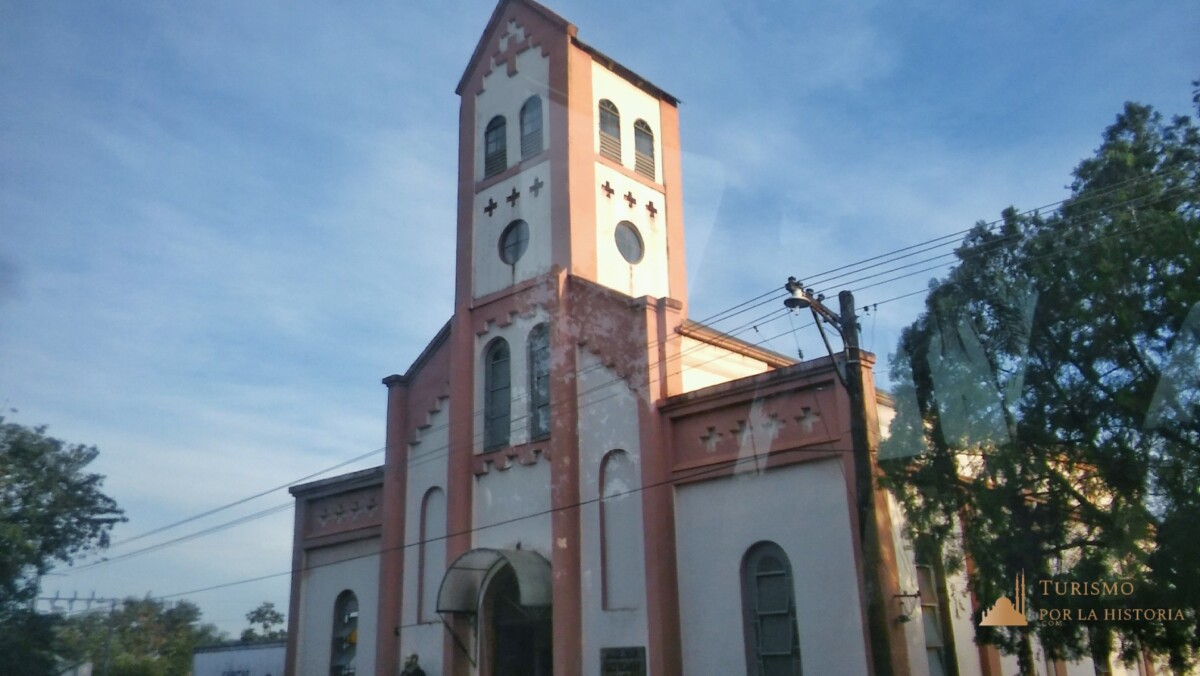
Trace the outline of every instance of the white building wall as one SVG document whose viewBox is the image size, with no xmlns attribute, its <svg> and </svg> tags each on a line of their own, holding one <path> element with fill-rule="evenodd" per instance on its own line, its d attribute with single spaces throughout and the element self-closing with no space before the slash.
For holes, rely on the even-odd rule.
<svg viewBox="0 0 1200 676">
<path fill-rule="evenodd" d="M 474 140 L 475 158 L 474 176 L 477 181 L 484 179 L 484 133 L 490 120 L 497 115 L 503 115 L 506 120 L 506 130 L 507 166 L 514 166 L 521 161 L 520 110 L 530 96 L 538 95 L 543 100 L 543 150 L 548 149 L 551 133 L 549 103 L 549 58 L 543 55 L 541 48 L 531 48 L 516 56 L 517 73 L 510 77 L 506 65 L 502 65 L 483 78 L 482 90 L 476 98 L 475 119 L 476 136 Z M 518 28 L 517 39 L 523 38 L 523 32 Z"/>
<path fill-rule="evenodd" d="M 774 541 L 786 551 L 792 567 L 803 672 L 809 674 L 858 676 L 868 672 L 845 477 L 836 459 L 783 467 L 760 474 L 747 473 L 677 488 L 677 533 L 683 672 L 689 674 L 744 674 L 746 667 L 742 612 L 741 565 L 745 552 L 758 541 Z"/>
<path fill-rule="evenodd" d="M 418 442 L 409 445 L 408 456 L 405 517 L 405 544 L 401 646 L 401 656 L 417 652 L 427 673 L 440 673 L 443 627 L 432 612 L 435 608 L 428 609 L 425 618 L 418 618 L 418 600 L 423 592 L 428 599 L 431 590 L 422 590 L 420 583 L 420 544 L 422 507 L 424 498 L 431 488 L 437 487 L 445 491 L 448 468 L 449 442 L 448 415 L 448 400 L 442 400 L 440 409 L 430 415 L 428 419 L 429 427 L 418 431 Z M 435 552 L 441 552 L 439 568 L 434 577 L 440 582 L 445 570 L 445 540 L 428 543 Z M 437 669 L 430 672 L 430 665 L 436 665 Z M 436 586 L 431 593 L 436 594 Z"/>
<path fill-rule="evenodd" d="M 515 446 L 530 442 L 530 393 L 528 336 L 531 330 L 540 323 L 547 321 L 543 313 L 539 312 L 529 317 L 516 317 L 509 326 L 495 327 L 481 336 L 476 337 L 475 356 L 474 429 L 474 452 L 483 453 L 484 439 L 484 397 L 483 393 L 485 378 L 484 358 L 486 349 L 495 338 L 502 338 L 507 342 L 510 351 L 511 385 L 511 408 L 510 445 Z"/>
<path fill-rule="evenodd" d="M 302 576 L 300 592 L 300 634 L 297 640 L 297 667 L 299 676 L 316 676 L 329 674 L 335 602 L 341 592 L 348 589 L 356 595 L 359 609 L 356 661 L 359 674 L 373 674 L 376 643 L 380 546 L 378 537 L 309 551 L 306 560 L 306 569 Z"/>
<path fill-rule="evenodd" d="M 665 201 L 662 193 L 647 187 L 642 183 L 629 178 L 608 166 L 596 163 L 597 182 L 601 185 L 608 183 L 615 189 L 611 197 L 598 196 L 597 200 L 596 225 L 597 280 L 600 284 L 634 297 L 644 296 L 669 297 L 669 280 Z M 643 258 L 636 264 L 627 262 L 617 247 L 615 237 L 616 226 L 622 221 L 628 221 L 636 227 L 642 239 L 644 247 Z M 653 218 L 645 206 L 652 201 L 658 211 Z M 631 206 L 624 196 L 628 193 L 633 195 L 637 203 Z"/>
<path fill-rule="evenodd" d="M 765 372 L 771 368 L 765 363 L 744 355 L 685 336 L 682 340 L 680 355 L 682 367 L 683 393 L 745 377 Z"/>
<path fill-rule="evenodd" d="M 639 399 L 613 370 L 606 367 L 598 357 L 584 349 L 578 351 L 580 475 L 580 498 L 587 505 L 581 513 L 581 530 L 583 661 L 584 675 L 598 675 L 600 648 L 643 646 L 649 651 L 645 596 L 645 565 L 644 542 L 640 535 L 644 531 L 641 506 L 642 494 L 636 492 L 621 499 L 632 501 L 627 511 L 635 514 L 631 530 L 640 536 L 620 542 L 621 550 L 610 552 L 610 560 L 626 562 L 626 575 L 618 583 L 627 586 L 628 595 L 643 600 L 634 607 L 605 611 L 602 593 L 600 510 L 601 463 L 608 452 L 617 448 L 625 451 L 635 470 L 636 484 L 629 488 L 634 489 L 641 485 L 641 453 L 638 424 Z"/>
<path fill-rule="evenodd" d="M 197 650 L 193 657 L 192 676 L 283 676 L 286 652 L 286 642 L 265 644 L 231 645 L 218 648 L 205 648 Z"/>
<path fill-rule="evenodd" d="M 535 465 L 525 466 L 514 461 L 509 469 L 501 470 L 494 467 L 486 474 L 477 477 L 474 494 L 474 548 L 521 549 L 537 551 L 549 561 L 551 557 L 550 462 L 542 458 Z M 501 451 L 494 454 L 499 461 L 505 454 Z"/>
<path fill-rule="evenodd" d="M 634 124 L 639 119 L 644 120 L 654 133 L 655 170 L 655 182 L 662 184 L 662 130 L 659 99 L 638 88 L 597 61 L 592 62 L 592 85 L 593 107 L 596 123 L 593 130 L 594 149 L 598 154 L 600 146 L 598 108 L 600 100 L 608 99 L 619 109 L 621 133 L 621 164 L 632 171 L 635 165 Z"/>
<path fill-rule="evenodd" d="M 549 271 L 551 256 L 550 209 L 553 182 L 548 163 L 540 163 L 490 187 L 474 196 L 473 297 L 478 298 Z M 541 49 L 533 48 L 517 56 L 518 74 L 510 78 L 504 65 L 496 69 L 484 80 L 484 88 L 476 99 L 475 178 L 480 181 L 484 175 L 484 134 L 488 123 L 495 115 L 504 115 L 506 119 L 508 167 L 520 163 L 521 151 L 520 128 L 520 110 L 529 96 L 538 95 L 542 102 L 543 150 L 549 150 L 550 137 L 550 99 L 548 94 L 549 58 L 542 56 Z M 499 239 L 505 228 L 516 219 L 525 220 L 529 227 L 529 246 L 523 257 L 511 266 L 500 260 Z M 536 177 L 543 184 L 535 197 L 530 188 Z M 514 188 L 521 195 L 514 205 L 507 200 Z M 493 200 L 497 206 L 490 216 L 483 209 Z M 547 158 L 544 152 L 536 158 Z"/>
</svg>

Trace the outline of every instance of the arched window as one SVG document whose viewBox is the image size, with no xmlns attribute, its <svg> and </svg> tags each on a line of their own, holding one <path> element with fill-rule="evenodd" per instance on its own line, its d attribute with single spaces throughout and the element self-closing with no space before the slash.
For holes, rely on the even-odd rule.
<svg viewBox="0 0 1200 676">
<path fill-rule="evenodd" d="M 502 116 L 496 116 L 488 123 L 485 133 L 485 177 L 489 177 L 503 172 L 507 167 L 506 142 L 506 119 Z"/>
<path fill-rule="evenodd" d="M 600 154 L 619 163 L 621 162 L 621 141 L 620 118 L 618 109 L 612 102 L 603 98 L 599 103 L 599 124 Z"/>
<path fill-rule="evenodd" d="M 639 118 L 634 124 L 635 158 L 635 171 L 651 180 L 655 179 L 655 168 L 654 137 L 653 132 L 647 123 Z"/>
<path fill-rule="evenodd" d="M 600 482 L 601 578 L 603 609 L 608 610 L 636 608 L 640 606 L 638 579 L 642 570 L 638 565 L 639 548 L 635 545 L 641 541 L 642 529 L 640 524 L 639 499 L 635 491 L 638 486 L 636 469 L 628 454 L 622 450 L 613 450 L 606 455 L 601 463 Z"/>
<path fill-rule="evenodd" d="M 358 604 L 356 596 L 351 590 L 344 590 L 335 600 L 330 672 L 330 676 L 348 676 L 356 673 L 356 651 L 358 639 Z"/>
<path fill-rule="evenodd" d="M 548 326 L 544 322 L 531 329 L 528 339 L 529 359 L 530 420 L 529 425 L 530 441 L 547 437 L 550 433 L 550 352 Z"/>
<path fill-rule="evenodd" d="M 428 489 L 422 503 L 419 563 L 419 598 L 418 621 L 437 621 L 436 613 L 437 595 L 446 560 L 445 540 L 446 530 L 446 513 L 445 494 L 439 486 Z"/>
<path fill-rule="evenodd" d="M 490 344 L 485 352 L 484 393 L 484 450 L 494 450 L 508 445 L 510 433 L 511 394 L 510 353 L 508 344 L 503 338 L 497 338 Z"/>
<path fill-rule="evenodd" d="M 755 676 L 800 676 L 801 668 L 793 579 L 790 563 L 782 548 L 773 542 L 760 542 L 749 549 L 744 557 L 742 567 L 742 586 L 746 652 L 748 674 Z"/>
<path fill-rule="evenodd" d="M 523 160 L 530 158 L 542 152 L 543 148 L 542 123 L 542 107 L 540 97 L 535 95 L 526 100 L 520 112 L 521 140 L 521 154 Z"/>
</svg>

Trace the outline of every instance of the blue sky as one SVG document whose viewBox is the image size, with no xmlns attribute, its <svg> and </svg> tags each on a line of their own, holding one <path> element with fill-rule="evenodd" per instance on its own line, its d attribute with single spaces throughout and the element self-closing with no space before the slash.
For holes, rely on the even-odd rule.
<svg viewBox="0 0 1200 676">
<path fill-rule="evenodd" d="M 488 2 L 24 3 L 0 0 L 0 407 L 12 422 L 49 425 L 51 435 L 101 447 L 95 467 L 131 519 L 114 536 L 118 541 L 383 447 L 384 375 L 404 371 L 450 314 L 453 289 L 457 99 L 454 88 L 494 5 Z M 1126 99 L 1148 103 L 1168 114 L 1191 114 L 1191 81 L 1200 77 L 1200 5 L 1193 2 L 843 2 L 571 2 L 549 5 L 580 28 L 579 37 L 680 98 L 691 314 L 700 319 L 778 286 L 789 275 L 810 275 L 996 218 L 1006 205 L 1031 208 L 1062 199 L 1072 166 L 1092 152 Z M 45 580 L 45 593 L 111 596 L 178 593 L 286 571 L 290 564 L 291 515 L 287 510 L 202 538 L 92 569 L 62 569 Z M 287 606 L 287 575 L 191 595 L 209 620 L 236 634 L 245 613 L 265 599 Z M 882 305 L 863 320 L 864 344 L 884 358 L 921 307 L 918 297 Z M 283 490 L 207 519 L 110 550 L 111 556 L 289 502 Z M 783 352 L 821 353 L 815 336 L 792 337 L 784 319 L 740 335 Z M 924 287 L 932 272 L 855 292 L 859 305 L 877 303 Z M 378 464 L 380 454 L 345 469 Z"/>
</svg>

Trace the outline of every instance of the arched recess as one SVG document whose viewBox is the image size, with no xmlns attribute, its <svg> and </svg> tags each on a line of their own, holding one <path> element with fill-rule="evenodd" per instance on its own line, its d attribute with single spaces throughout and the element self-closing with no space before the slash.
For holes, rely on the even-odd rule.
<svg viewBox="0 0 1200 676">
<path fill-rule="evenodd" d="M 638 564 L 641 551 L 638 545 L 642 542 L 637 474 L 634 463 L 625 451 L 618 449 L 607 453 L 601 463 L 600 482 L 601 580 L 604 610 L 630 609 L 640 607 L 641 603 L 639 596 L 641 568 Z"/>
<path fill-rule="evenodd" d="M 648 123 L 641 119 L 637 119 L 634 124 L 635 171 L 639 174 L 653 181 L 656 177 L 654 142 L 654 134 Z"/>
<path fill-rule="evenodd" d="M 749 548 L 743 558 L 741 573 L 745 647 L 747 673 L 753 676 L 798 676 L 802 674 L 793 578 L 790 561 L 782 548 L 774 542 L 762 541 Z"/>
<path fill-rule="evenodd" d="M 421 509 L 421 524 L 419 552 L 419 566 L 418 621 L 437 621 L 436 609 L 438 592 L 446 559 L 446 503 L 444 491 L 438 487 L 432 487 L 426 493 L 423 499 Z"/>
</svg>

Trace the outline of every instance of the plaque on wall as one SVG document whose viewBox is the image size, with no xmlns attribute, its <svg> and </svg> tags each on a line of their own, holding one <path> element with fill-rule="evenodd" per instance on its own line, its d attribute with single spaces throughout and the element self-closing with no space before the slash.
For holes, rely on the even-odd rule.
<svg viewBox="0 0 1200 676">
<path fill-rule="evenodd" d="M 601 676 L 646 676 L 646 648 L 640 647 L 623 647 L 601 648 L 600 652 L 601 662 Z"/>
</svg>

